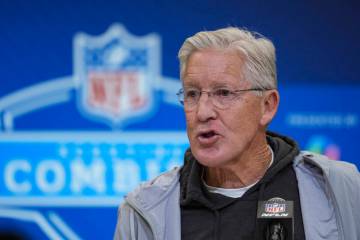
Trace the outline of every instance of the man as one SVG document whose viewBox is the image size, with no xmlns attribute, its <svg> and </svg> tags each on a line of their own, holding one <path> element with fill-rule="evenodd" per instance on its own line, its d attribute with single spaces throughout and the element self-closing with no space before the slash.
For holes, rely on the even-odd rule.
<svg viewBox="0 0 360 240">
<path fill-rule="evenodd" d="M 115 239 L 167 239 L 171 240 L 184 239 L 264 239 L 257 220 L 258 202 L 276 198 L 293 201 L 294 219 L 294 239 L 340 239 L 353 240 L 360 239 L 360 212 L 357 205 L 360 201 L 360 176 L 355 166 L 348 163 L 328 160 L 325 156 L 299 151 L 297 144 L 289 138 L 265 130 L 275 115 L 279 104 L 279 94 L 277 90 L 275 55 L 275 48 L 269 40 L 259 35 L 237 28 L 227 28 L 214 31 L 200 32 L 185 41 L 179 52 L 182 87 L 178 94 L 180 101 L 184 105 L 190 149 L 185 153 L 184 166 L 172 170 L 141 186 L 127 196 L 119 210 Z"/>
</svg>

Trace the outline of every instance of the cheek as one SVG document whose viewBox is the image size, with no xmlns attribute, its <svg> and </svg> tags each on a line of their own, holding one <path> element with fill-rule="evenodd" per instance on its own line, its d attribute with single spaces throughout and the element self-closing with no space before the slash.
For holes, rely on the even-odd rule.
<svg viewBox="0 0 360 240">
<path fill-rule="evenodd" d="M 240 109 L 235 110 L 237 111 L 228 112 L 227 114 L 223 115 L 223 121 L 230 131 L 231 134 L 237 135 L 238 138 L 240 134 L 241 135 L 246 135 L 258 129 L 261 118 L 261 115 L 258 107 L 253 104 L 249 105 L 246 105 Z"/>
<path fill-rule="evenodd" d="M 190 135 L 193 130 L 195 126 L 194 127 L 195 123 L 195 119 L 193 114 L 189 113 L 185 113 L 186 127 L 188 135 L 190 136 Z"/>
<path fill-rule="evenodd" d="M 192 117 L 190 113 L 185 113 L 185 117 L 186 123 L 187 126 L 191 125 L 193 121 L 192 122 Z"/>
</svg>

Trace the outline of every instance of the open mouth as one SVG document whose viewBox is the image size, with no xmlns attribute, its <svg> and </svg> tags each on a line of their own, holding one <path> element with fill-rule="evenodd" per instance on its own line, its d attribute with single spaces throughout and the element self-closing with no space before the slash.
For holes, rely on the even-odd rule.
<svg viewBox="0 0 360 240">
<path fill-rule="evenodd" d="M 216 131 L 210 130 L 211 131 L 206 131 L 199 133 L 198 138 L 199 143 L 204 146 L 209 146 L 213 144 L 218 140 L 220 136 Z"/>
<path fill-rule="evenodd" d="M 216 135 L 215 131 L 208 131 L 210 132 L 205 132 L 199 135 L 203 138 L 210 138 Z"/>
</svg>

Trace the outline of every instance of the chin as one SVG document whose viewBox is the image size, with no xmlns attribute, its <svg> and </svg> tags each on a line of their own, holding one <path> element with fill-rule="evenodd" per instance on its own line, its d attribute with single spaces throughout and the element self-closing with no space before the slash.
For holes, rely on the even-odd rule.
<svg viewBox="0 0 360 240">
<path fill-rule="evenodd" d="M 224 165 L 227 161 L 226 160 L 226 156 L 217 150 L 211 149 L 193 149 L 192 152 L 197 161 L 202 165 L 208 167 L 220 167 Z"/>
</svg>

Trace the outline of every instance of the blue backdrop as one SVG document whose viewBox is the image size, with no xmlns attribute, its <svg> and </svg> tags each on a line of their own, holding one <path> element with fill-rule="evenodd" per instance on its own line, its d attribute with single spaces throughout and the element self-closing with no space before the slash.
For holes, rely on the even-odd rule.
<svg viewBox="0 0 360 240">
<path fill-rule="evenodd" d="M 277 49 L 278 80 L 281 98 L 280 110 L 269 129 L 291 136 L 297 140 L 302 148 L 322 153 L 334 159 L 340 159 L 360 165 L 356 151 L 360 146 L 357 137 L 360 133 L 360 86 L 359 81 L 360 49 L 357 45 L 360 37 L 359 22 L 360 3 L 356 1 L 221 1 L 215 0 L 169 1 L 23 1 L 0 1 L 0 174 L 0 231 L 15 231 L 32 239 L 112 239 L 118 207 L 125 194 L 141 182 L 151 178 L 166 170 L 182 163 L 182 155 L 188 144 L 185 132 L 184 116 L 175 95 L 179 87 L 177 52 L 184 39 L 201 30 L 210 30 L 227 26 L 240 26 L 262 33 L 273 41 Z"/>
</svg>

